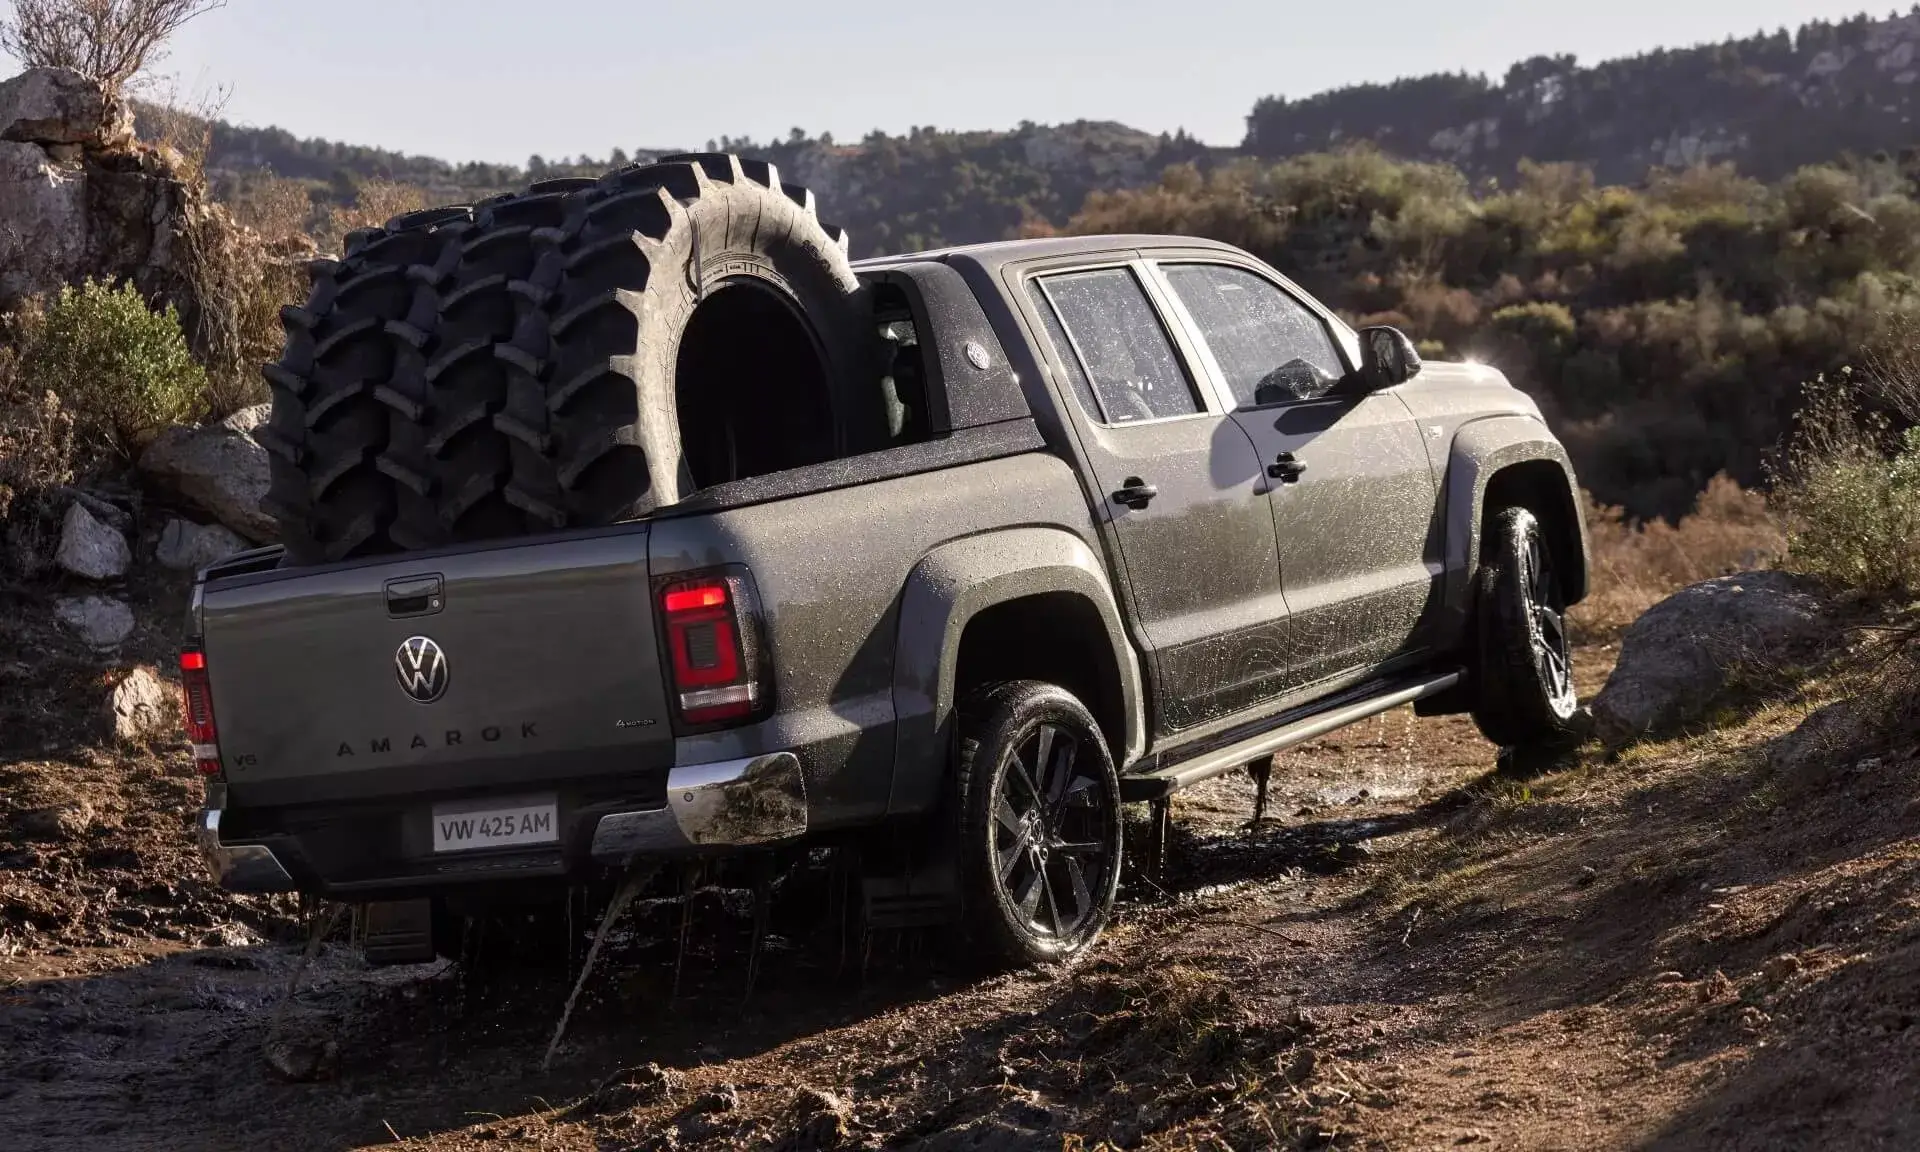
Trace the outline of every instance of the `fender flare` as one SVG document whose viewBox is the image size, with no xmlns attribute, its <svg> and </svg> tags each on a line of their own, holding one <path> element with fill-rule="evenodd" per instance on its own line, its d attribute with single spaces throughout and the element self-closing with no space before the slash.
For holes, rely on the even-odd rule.
<svg viewBox="0 0 1920 1152">
<path fill-rule="evenodd" d="M 1578 542 L 1577 565 L 1561 564 L 1571 602 L 1583 599 L 1589 587 L 1587 530 L 1575 472 L 1565 449 L 1542 420 L 1527 415 L 1501 415 L 1473 421 L 1460 428 L 1453 439 L 1445 479 L 1446 506 L 1445 603 L 1464 618 L 1470 612 L 1472 583 L 1479 565 L 1483 505 L 1490 481 L 1499 471 L 1517 464 L 1545 461 L 1558 467 Z"/>
<path fill-rule="evenodd" d="M 1033 595 L 1068 594 L 1087 600 L 1101 622 L 1118 669 L 1124 716 L 1125 747 L 1112 749 L 1117 763 L 1125 766 L 1143 752 L 1144 706 L 1139 661 L 1127 639 L 1108 574 L 1096 553 L 1078 536 L 1058 528 L 1027 527 L 1000 530 L 948 542 L 927 553 L 909 573 L 902 592 L 894 660 L 895 762 L 889 813 L 923 812 L 936 803 L 952 735 L 955 676 L 962 637 L 970 620 L 991 607 Z"/>
</svg>

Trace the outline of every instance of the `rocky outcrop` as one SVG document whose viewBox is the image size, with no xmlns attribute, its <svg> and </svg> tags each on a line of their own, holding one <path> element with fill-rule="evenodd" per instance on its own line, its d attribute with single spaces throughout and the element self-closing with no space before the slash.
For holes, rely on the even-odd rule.
<svg viewBox="0 0 1920 1152">
<path fill-rule="evenodd" d="M 1649 610 L 1625 632 L 1618 662 L 1592 708 L 1597 736 L 1614 745 L 1671 728 L 1700 714 L 1726 688 L 1732 671 L 1743 664 L 1781 664 L 1819 644 L 1831 630 L 1825 604 L 1800 581 L 1784 572 L 1763 571 L 1724 577 L 1689 586 Z"/>
<path fill-rule="evenodd" d="M 180 177 L 170 153 L 134 145 L 131 119 L 124 105 L 95 83 L 67 70 L 42 68 L 27 71 L 0 84 L 0 309 L 10 308 L 22 295 L 49 294 L 86 278 L 130 281 L 152 300 L 177 304 L 184 316 L 195 311 L 189 282 L 181 267 L 183 235 L 195 211 L 207 211 Z"/>
<path fill-rule="evenodd" d="M 196 506 L 245 539 L 262 543 L 277 539 L 277 525 L 259 506 L 268 486 L 268 456 L 252 433 L 265 420 L 270 406 L 262 404 L 242 410 L 220 422 L 200 428 L 175 426 L 164 431 L 141 455 L 138 466 L 153 481 Z"/>
<path fill-rule="evenodd" d="M 53 146 L 66 145 L 125 147 L 133 138 L 132 114 L 126 104 L 99 85 L 70 70 L 44 67 L 30 69 L 0 84 L 0 140 Z"/>
<path fill-rule="evenodd" d="M 54 561 L 67 572 L 90 580 L 111 580 L 124 575 L 131 562 L 131 552 L 125 539 L 118 530 L 98 520 L 81 501 L 77 500 L 68 507 Z"/>
</svg>

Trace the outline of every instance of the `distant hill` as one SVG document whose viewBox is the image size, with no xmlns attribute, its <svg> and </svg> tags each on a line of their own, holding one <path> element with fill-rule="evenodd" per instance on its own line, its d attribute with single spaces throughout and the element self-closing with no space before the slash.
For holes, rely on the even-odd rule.
<svg viewBox="0 0 1920 1152">
<path fill-rule="evenodd" d="M 1572 57 L 1539 57 L 1515 64 L 1497 86 L 1483 76 L 1440 75 L 1338 89 L 1300 100 L 1262 98 L 1249 115 L 1245 151 L 1274 159 L 1368 140 L 1404 158 L 1445 161 L 1476 177 L 1507 178 L 1521 159 L 1589 164 L 1603 183 L 1638 183 L 1650 168 L 1732 160 L 1746 174 L 1769 180 L 1849 152 L 1859 155 L 1896 154 L 1920 141 L 1920 7 L 1907 16 L 1810 23 L 1797 30 L 1690 48 L 1658 51 L 1581 68 Z"/>
<path fill-rule="evenodd" d="M 1510 183 L 1520 159 L 1588 163 L 1602 182 L 1638 183 L 1651 168 L 1731 160 L 1744 172 L 1767 179 L 1843 154 L 1899 154 L 1920 142 L 1920 7 L 1908 16 L 1811 23 L 1798 30 L 1581 66 L 1569 57 L 1542 57 L 1516 64 L 1498 85 L 1484 76 L 1438 75 L 1339 89 L 1301 100 L 1262 98 L 1248 117 L 1248 135 L 1238 148 L 1210 148 L 1185 135 L 1154 135 L 1111 122 L 1019 126 L 1009 131 L 943 131 L 919 127 L 900 137 L 876 132 L 849 144 L 799 134 L 784 140 L 721 139 L 707 144 L 772 160 L 788 179 L 813 187 L 827 215 L 852 233 L 856 256 L 1002 238 L 1033 221 L 1062 226 L 1091 193 L 1149 186 L 1170 163 L 1195 162 L 1203 169 L 1241 156 L 1275 159 L 1369 141 L 1392 155 L 1451 163 L 1475 179 Z M 213 124 L 209 171 L 228 192 L 268 174 L 305 181 L 316 203 L 351 203 L 361 182 L 380 180 L 419 185 L 437 202 L 477 199 L 550 176 L 592 174 L 663 149 L 570 159 L 533 157 L 523 166 L 449 161 L 223 123 Z"/>
</svg>

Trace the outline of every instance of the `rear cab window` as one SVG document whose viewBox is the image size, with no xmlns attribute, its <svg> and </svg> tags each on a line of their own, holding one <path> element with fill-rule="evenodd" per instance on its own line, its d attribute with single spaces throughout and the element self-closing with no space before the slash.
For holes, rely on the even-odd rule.
<svg viewBox="0 0 1920 1152">
<path fill-rule="evenodd" d="M 1203 411 L 1203 405 L 1154 308 L 1132 271 L 1126 268 L 1105 268 L 1041 276 L 1028 287 L 1046 333 L 1082 407 L 1101 424 L 1117 426 L 1192 415 Z"/>
</svg>

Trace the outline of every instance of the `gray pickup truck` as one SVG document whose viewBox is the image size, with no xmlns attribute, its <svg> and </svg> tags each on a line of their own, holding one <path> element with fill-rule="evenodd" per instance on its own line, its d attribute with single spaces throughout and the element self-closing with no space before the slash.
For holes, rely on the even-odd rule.
<svg viewBox="0 0 1920 1152">
<path fill-rule="evenodd" d="M 399 960 L 435 946 L 425 911 L 604 881 L 636 866 L 866 844 L 868 911 L 954 921 L 984 954 L 1015 963 L 1063 960 L 1091 946 L 1107 921 L 1121 874 L 1123 804 L 1150 801 L 1160 835 L 1172 792 L 1246 765 L 1262 780 L 1274 752 L 1409 702 L 1423 715 L 1468 712 L 1505 748 L 1560 740 L 1576 716 L 1563 611 L 1587 591 L 1585 531 L 1571 464 L 1534 403 L 1489 366 L 1422 362 L 1398 330 L 1356 330 L 1248 253 L 1199 239 L 1135 235 L 1016 241 L 844 263 L 844 241 L 815 221 L 812 200 L 751 161 L 699 155 L 402 221 L 350 240 L 347 260 L 317 265 L 314 301 L 290 313 L 266 447 L 297 470 L 286 543 L 216 564 L 197 579 L 182 664 L 194 754 L 209 783 L 197 836 L 224 886 L 242 892 L 298 891 L 381 910 L 396 927 L 380 957 Z M 806 301 L 806 269 L 824 267 L 860 330 L 844 344 Z M 586 407 L 626 412 L 613 435 L 581 430 L 576 398 L 610 373 L 622 383 Z M 739 223 L 751 196 L 789 248 Z"/>
</svg>

